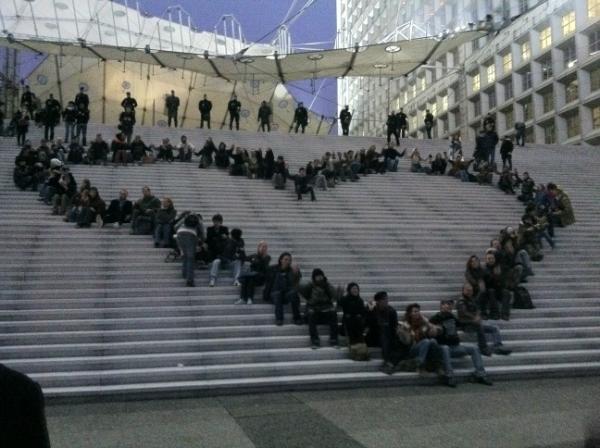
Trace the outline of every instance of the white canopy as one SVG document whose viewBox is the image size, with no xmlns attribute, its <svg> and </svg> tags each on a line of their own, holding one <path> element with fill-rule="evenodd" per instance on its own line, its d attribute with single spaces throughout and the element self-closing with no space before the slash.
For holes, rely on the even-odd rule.
<svg viewBox="0 0 600 448">
<path fill-rule="evenodd" d="M 283 82 L 314 78 L 356 76 L 401 76 L 409 73 L 428 60 L 432 60 L 466 42 L 485 35 L 486 31 L 462 31 L 439 37 L 431 37 L 351 48 L 288 54 L 278 54 L 270 45 L 258 44 L 245 45 L 242 41 L 211 33 L 194 31 L 189 24 L 147 16 L 136 10 L 109 0 L 70 0 L 15 0 L 0 4 L 1 31 L 0 45 L 54 55 L 68 55 L 97 58 L 104 60 L 129 61 L 191 71 L 232 81 L 237 80 L 275 81 Z"/>
</svg>

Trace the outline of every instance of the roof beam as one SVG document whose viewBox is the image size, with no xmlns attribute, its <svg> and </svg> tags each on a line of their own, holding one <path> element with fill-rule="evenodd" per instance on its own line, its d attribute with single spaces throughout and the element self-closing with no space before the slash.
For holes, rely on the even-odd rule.
<svg viewBox="0 0 600 448">
<path fill-rule="evenodd" d="M 104 62 L 106 62 L 106 58 L 96 50 L 95 49 L 88 46 L 87 45 L 85 40 L 80 38 L 81 39 L 78 39 L 82 48 L 87 50 L 93 54 L 94 56 L 98 58 Z"/>
<path fill-rule="evenodd" d="M 282 84 L 285 84 L 285 79 L 278 53 L 276 50 L 274 53 L 274 57 L 278 76 Z"/>
<path fill-rule="evenodd" d="M 28 45 L 15 39 L 12 33 L 8 33 L 6 37 L 8 42 L 11 44 L 20 46 L 39 55 L 42 55 L 43 53 L 35 48 Z"/>
<path fill-rule="evenodd" d="M 165 68 L 166 66 L 156 55 L 156 54 L 152 52 L 149 45 L 146 45 L 145 50 L 144 48 L 145 53 L 149 55 L 161 68 Z"/>
<path fill-rule="evenodd" d="M 349 62 L 348 66 L 342 75 L 342 77 L 343 77 L 347 76 L 349 72 L 353 69 L 356 58 L 358 54 L 360 48 L 358 44 L 356 44 L 353 52 Z"/>
<path fill-rule="evenodd" d="M 209 55 L 208 51 L 204 51 L 204 56 L 205 60 L 207 60 L 217 77 L 221 78 L 227 81 L 228 82 L 232 82 L 227 77 L 223 76 L 217 67 L 211 59 L 209 59 Z"/>
</svg>

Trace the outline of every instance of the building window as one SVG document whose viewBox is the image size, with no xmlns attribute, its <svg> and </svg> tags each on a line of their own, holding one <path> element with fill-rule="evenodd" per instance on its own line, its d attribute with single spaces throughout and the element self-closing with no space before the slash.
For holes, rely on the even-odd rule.
<svg viewBox="0 0 600 448">
<path fill-rule="evenodd" d="M 495 91 L 491 91 L 488 95 L 488 105 L 489 109 L 492 109 L 496 107 L 497 103 L 496 99 L 496 95 Z"/>
<path fill-rule="evenodd" d="M 565 93 L 566 103 L 569 103 L 578 99 L 579 94 L 578 91 L 578 83 L 577 79 L 573 79 L 566 85 L 565 89 Z"/>
<path fill-rule="evenodd" d="M 600 89 L 600 68 L 596 68 L 590 72 L 590 77 L 591 91 L 595 91 Z"/>
<path fill-rule="evenodd" d="M 422 91 L 426 90 L 426 78 L 424 77 L 422 78 L 421 79 L 420 84 L 420 88 Z"/>
<path fill-rule="evenodd" d="M 525 91 L 531 88 L 532 86 L 532 80 L 531 71 L 527 71 L 523 73 L 522 78 L 522 90 Z"/>
<path fill-rule="evenodd" d="M 567 137 L 570 138 L 580 135 L 580 122 L 578 112 L 573 114 L 569 115 L 565 118 L 567 127 Z"/>
<path fill-rule="evenodd" d="M 542 50 L 550 47 L 552 43 L 551 28 L 547 27 L 540 32 L 540 45 Z"/>
<path fill-rule="evenodd" d="M 507 130 L 512 128 L 514 125 L 514 119 L 512 107 L 508 109 L 505 109 L 503 112 L 505 120 L 505 127 Z"/>
<path fill-rule="evenodd" d="M 556 142 L 556 136 L 555 127 L 553 123 L 544 127 L 544 142 L 547 144 L 555 144 Z"/>
<path fill-rule="evenodd" d="M 565 68 L 572 68 L 577 62 L 577 56 L 575 43 L 576 42 L 572 41 L 565 47 L 564 52 Z"/>
<path fill-rule="evenodd" d="M 416 83 L 412 85 L 412 96 L 413 98 L 416 97 L 417 91 L 417 87 Z"/>
<path fill-rule="evenodd" d="M 527 61 L 530 59 L 531 55 L 531 50 L 529 42 L 525 42 L 521 44 L 521 57 L 523 62 Z"/>
<path fill-rule="evenodd" d="M 407 104 L 408 102 L 408 90 L 405 90 L 403 94 L 404 104 Z"/>
<path fill-rule="evenodd" d="M 521 14 L 525 13 L 528 9 L 528 0 L 519 0 L 519 14 Z"/>
<path fill-rule="evenodd" d="M 542 80 L 544 81 L 550 79 L 553 75 L 552 59 L 551 58 L 547 58 L 541 61 L 541 66 Z"/>
<path fill-rule="evenodd" d="M 528 121 L 533 119 L 533 105 L 531 99 L 528 100 L 528 101 L 522 104 L 523 108 L 523 112 L 524 120 Z"/>
<path fill-rule="evenodd" d="M 591 109 L 592 114 L 592 121 L 593 129 L 597 129 L 600 128 L 600 106 L 596 106 Z"/>
<path fill-rule="evenodd" d="M 448 107 L 448 95 L 444 95 L 446 96 L 441 97 L 441 110 L 443 111 L 447 111 Z"/>
<path fill-rule="evenodd" d="M 591 55 L 600 51 L 600 30 L 595 30 L 588 36 L 589 40 L 589 51 Z"/>
<path fill-rule="evenodd" d="M 547 90 L 540 95 L 542 95 L 543 109 L 543 113 L 547 113 L 553 110 L 554 108 L 554 99 L 553 90 Z"/>
<path fill-rule="evenodd" d="M 496 65 L 492 64 L 486 67 L 488 68 L 486 70 L 487 74 L 487 82 L 489 83 L 493 83 L 495 80 L 495 66 Z"/>
<path fill-rule="evenodd" d="M 513 97 L 513 85 L 512 80 L 510 80 L 504 85 L 505 93 L 504 97 L 505 101 L 507 101 Z"/>
<path fill-rule="evenodd" d="M 437 107 L 437 103 L 433 103 L 432 105 L 431 103 L 430 110 L 431 112 L 434 117 L 437 117 L 437 111 L 438 113 Z"/>
<path fill-rule="evenodd" d="M 476 92 L 480 90 L 480 74 L 478 73 L 472 77 L 472 88 L 473 92 Z"/>
<path fill-rule="evenodd" d="M 480 99 L 475 99 L 477 100 L 473 101 L 473 105 L 474 117 L 481 115 L 481 103 Z"/>
<path fill-rule="evenodd" d="M 588 0 L 588 16 L 590 19 L 593 18 L 600 17 L 600 0 Z"/>
<path fill-rule="evenodd" d="M 510 72 L 512 69 L 512 53 L 508 53 L 504 55 L 502 60 L 503 64 L 503 71 L 505 74 Z"/>
<path fill-rule="evenodd" d="M 462 124 L 462 116 L 459 110 L 458 112 L 454 113 L 454 117 L 455 127 L 460 127 Z"/>
<path fill-rule="evenodd" d="M 561 20 L 561 24 L 562 36 L 566 36 L 574 32 L 576 28 L 575 16 L 575 12 L 572 11 L 562 16 Z"/>
</svg>

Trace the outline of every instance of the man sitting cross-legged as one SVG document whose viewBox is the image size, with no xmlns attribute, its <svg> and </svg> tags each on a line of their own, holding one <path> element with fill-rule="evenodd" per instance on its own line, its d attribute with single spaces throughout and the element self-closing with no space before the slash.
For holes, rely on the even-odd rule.
<svg viewBox="0 0 600 448">
<path fill-rule="evenodd" d="M 156 212 L 161 206 L 161 201 L 153 195 L 149 187 L 145 186 L 142 190 L 143 196 L 134 205 L 132 215 L 132 234 L 152 234 L 154 221 L 154 216 Z"/>
<path fill-rule="evenodd" d="M 473 378 L 476 382 L 487 385 L 493 384 L 487 379 L 480 352 L 478 348 L 470 345 L 461 344 L 460 338 L 458 334 L 459 320 L 453 313 L 454 300 L 442 300 L 440 306 L 440 311 L 429 319 L 429 322 L 441 328 L 436 337 L 436 339 L 442 350 L 447 351 L 450 356 L 443 356 L 445 361 L 451 358 L 458 358 L 466 356 L 470 356 L 475 370 L 473 374 Z M 449 362 L 444 368 L 451 375 L 453 371 L 452 366 Z"/>
<path fill-rule="evenodd" d="M 307 303 L 307 317 L 309 328 L 309 332 L 313 349 L 320 347 L 320 341 L 317 329 L 317 323 L 328 324 L 330 331 L 330 345 L 334 346 L 338 345 L 337 313 L 336 310 L 338 294 L 335 288 L 329 283 L 322 270 L 317 268 L 313 270 L 311 282 L 300 286 L 299 290 L 300 294 L 304 297 Z"/>
</svg>

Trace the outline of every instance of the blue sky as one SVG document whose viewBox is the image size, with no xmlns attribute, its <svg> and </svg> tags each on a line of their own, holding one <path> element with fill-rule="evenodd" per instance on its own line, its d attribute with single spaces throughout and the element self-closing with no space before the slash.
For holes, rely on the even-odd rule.
<svg viewBox="0 0 600 448">
<path fill-rule="evenodd" d="M 270 31 L 277 28 L 285 18 L 291 7 L 291 16 L 306 4 L 307 0 L 182 0 L 176 2 L 165 0 L 141 0 L 142 9 L 156 16 L 162 16 L 167 7 L 179 5 L 192 16 L 195 26 L 201 30 L 212 31 L 222 16 L 226 14 L 233 14 L 240 23 L 245 37 L 247 41 L 257 41 Z M 314 0 L 313 4 L 296 20 L 289 26 L 293 45 L 311 42 L 332 41 L 329 47 L 333 46 L 336 30 L 335 0 Z M 334 116 L 336 112 L 336 79 L 316 80 L 315 91 L 324 83 L 312 107 L 314 112 L 328 116 Z M 311 82 L 294 82 L 286 85 L 293 95 L 308 106 L 313 101 Z M 270 34 L 263 42 L 270 42 L 275 34 Z"/>
</svg>

